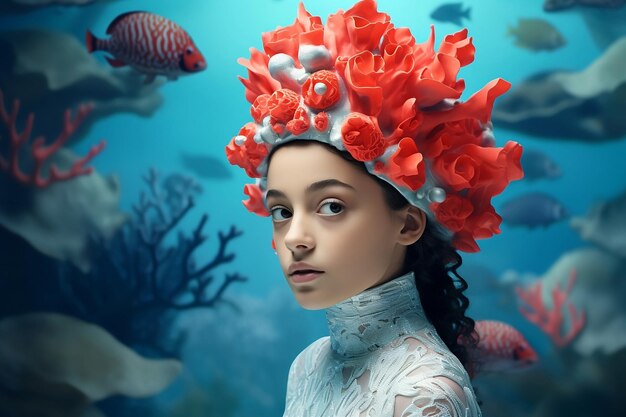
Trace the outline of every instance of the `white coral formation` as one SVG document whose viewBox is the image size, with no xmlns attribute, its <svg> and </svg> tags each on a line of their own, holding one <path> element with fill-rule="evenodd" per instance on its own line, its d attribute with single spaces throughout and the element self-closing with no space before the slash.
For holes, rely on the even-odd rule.
<svg viewBox="0 0 626 417">
<path fill-rule="evenodd" d="M 3 319 L 0 323 L 0 388 L 16 393 L 29 392 L 32 401 L 54 393 L 61 398 L 80 393 L 90 403 L 115 395 L 134 397 L 147 397 L 157 394 L 170 384 L 181 371 L 182 364 L 176 360 L 154 360 L 143 358 L 119 342 L 102 328 L 68 316 L 50 313 L 32 313 Z"/>
<path fill-rule="evenodd" d="M 94 171 L 93 173 L 55 184 L 43 189 L 32 189 L 31 204 L 17 211 L 8 210 L 6 203 L 0 202 L 0 225 L 23 238 L 38 250 L 48 256 L 72 263 L 83 272 L 90 271 L 90 259 L 89 240 L 92 235 L 108 241 L 127 219 L 127 215 L 118 210 L 120 194 L 118 180 L 114 177 L 103 177 Z M 69 150 L 61 149 L 54 157 L 54 162 L 62 168 L 69 166 L 75 158 Z"/>
<path fill-rule="evenodd" d="M 626 99 L 626 72 L 623 67 L 626 60 L 626 36 L 617 40 L 602 55 L 583 70 L 578 72 L 558 71 L 535 75 L 520 83 L 498 103 L 492 115 L 493 122 L 501 127 L 522 131 L 543 138 L 574 139 L 588 141 L 599 141 L 611 139 L 620 139 L 626 135 L 626 121 L 623 116 L 623 104 Z"/>
<path fill-rule="evenodd" d="M 7 57 L 3 64 L 5 75 L 0 81 L 0 86 L 7 94 L 7 99 L 20 99 L 23 108 L 35 114 L 34 135 L 50 136 L 59 132 L 63 121 L 63 114 L 66 109 L 75 109 L 80 105 L 88 102 L 93 104 L 93 109 L 81 128 L 70 140 L 75 143 L 88 132 L 91 125 L 98 120 L 115 113 L 130 112 L 146 117 L 150 116 L 162 105 L 163 98 L 158 91 L 165 81 L 158 81 L 149 85 L 144 85 L 142 75 L 131 69 L 117 69 L 101 62 L 87 51 L 84 41 L 65 33 L 45 30 L 15 30 L 4 32 L 0 31 L 0 56 Z"/>
<path fill-rule="evenodd" d="M 603 54 L 600 59 L 593 62 L 586 68 L 580 72 L 572 73 L 562 72 L 553 74 L 552 79 L 559 83 L 567 92 L 573 96 L 581 98 L 588 98 L 597 96 L 603 93 L 611 93 L 626 82 L 626 72 L 623 67 L 626 61 L 626 37 L 622 37 L 611 45 Z"/>
</svg>

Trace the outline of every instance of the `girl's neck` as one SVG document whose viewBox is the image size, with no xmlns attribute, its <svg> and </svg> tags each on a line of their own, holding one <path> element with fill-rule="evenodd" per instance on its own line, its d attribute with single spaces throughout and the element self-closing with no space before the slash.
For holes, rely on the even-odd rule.
<svg viewBox="0 0 626 417">
<path fill-rule="evenodd" d="M 337 356 L 344 359 L 359 358 L 368 354 L 386 345 L 397 338 L 414 332 L 430 325 L 422 307 L 416 287 L 414 275 L 412 271 L 382 284 L 364 291 L 325 310 L 328 321 L 332 351 Z"/>
</svg>

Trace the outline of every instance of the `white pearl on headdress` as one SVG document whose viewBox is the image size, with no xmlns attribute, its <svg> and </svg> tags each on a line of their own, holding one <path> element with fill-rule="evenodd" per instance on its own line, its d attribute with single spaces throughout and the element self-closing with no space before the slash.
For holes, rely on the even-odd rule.
<svg viewBox="0 0 626 417">
<path fill-rule="evenodd" d="M 303 68 L 296 68 L 294 59 L 288 55 L 283 53 L 279 53 L 269 58 L 268 67 L 271 77 L 280 82 L 283 88 L 288 88 L 294 91 L 300 91 L 300 83 L 303 83 L 307 77 L 306 70 Z"/>
<path fill-rule="evenodd" d="M 493 133 L 493 126 L 491 122 L 489 122 L 481 126 L 483 128 L 483 132 L 481 138 L 482 139 L 481 146 L 488 147 L 495 147 L 496 143 L 495 141 L 495 137 Z"/>
<path fill-rule="evenodd" d="M 317 95 L 323 95 L 327 90 L 327 85 L 321 82 L 319 82 L 314 85 L 314 90 Z"/>
<path fill-rule="evenodd" d="M 303 67 L 310 73 L 323 69 L 330 69 L 332 66 L 332 58 L 330 52 L 322 45 L 300 45 L 298 53 L 298 58 Z"/>
<path fill-rule="evenodd" d="M 423 199 L 425 195 L 425 191 L 423 189 L 419 189 L 416 193 L 417 200 L 418 199 Z"/>
<path fill-rule="evenodd" d="M 240 135 L 239 135 L 235 137 L 235 144 L 239 146 L 243 145 L 247 139 L 246 136 Z"/>
<path fill-rule="evenodd" d="M 431 202 L 440 203 L 444 202 L 446 198 L 446 194 L 445 190 L 439 187 L 432 187 L 428 193 L 428 198 Z"/>
</svg>

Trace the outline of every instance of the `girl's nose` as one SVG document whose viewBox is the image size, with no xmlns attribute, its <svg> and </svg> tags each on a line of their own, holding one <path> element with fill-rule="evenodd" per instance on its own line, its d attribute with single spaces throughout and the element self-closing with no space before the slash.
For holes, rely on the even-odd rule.
<svg viewBox="0 0 626 417">
<path fill-rule="evenodd" d="M 293 215 L 289 229 L 285 237 L 285 245 L 294 253 L 300 251 L 307 251 L 314 248 L 314 240 L 309 228 L 305 219 L 301 217 L 297 218 Z"/>
</svg>

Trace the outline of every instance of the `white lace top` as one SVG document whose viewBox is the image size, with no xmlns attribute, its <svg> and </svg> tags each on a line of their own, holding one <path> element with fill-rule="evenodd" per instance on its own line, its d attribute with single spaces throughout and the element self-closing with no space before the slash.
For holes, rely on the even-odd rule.
<svg viewBox="0 0 626 417">
<path fill-rule="evenodd" d="M 330 334 L 314 342 L 298 355 L 290 367 L 284 417 L 418 417 L 426 416 L 477 417 L 481 415 L 468 375 L 460 362 L 448 349 L 424 314 L 415 285 L 414 274 L 410 272 L 374 288 L 369 289 L 326 310 Z"/>
</svg>

